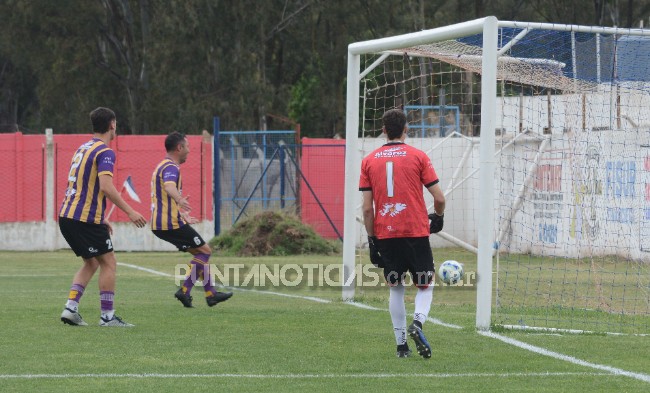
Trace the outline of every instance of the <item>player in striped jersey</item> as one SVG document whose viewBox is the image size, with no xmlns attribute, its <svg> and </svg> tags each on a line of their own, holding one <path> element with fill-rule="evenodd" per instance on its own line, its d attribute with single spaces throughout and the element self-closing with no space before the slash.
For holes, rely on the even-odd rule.
<svg viewBox="0 0 650 393">
<path fill-rule="evenodd" d="M 429 241 L 430 226 L 423 194 L 423 186 L 433 196 L 435 213 L 441 226 L 432 231 L 440 231 L 445 207 L 445 197 L 439 185 L 439 180 L 428 156 L 423 152 L 404 143 L 408 128 L 405 114 L 401 110 L 393 109 L 385 112 L 382 118 L 383 130 L 389 142 L 375 150 L 363 159 L 359 187 L 363 197 L 362 209 L 373 263 L 384 269 L 384 276 L 390 288 L 389 307 L 396 340 L 398 357 L 407 357 L 411 354 L 406 339 L 406 333 L 414 340 L 419 354 L 425 358 L 431 358 L 431 348 L 422 331 L 422 325 L 428 317 L 433 295 L 434 263 Z M 407 272 L 417 288 L 413 323 L 407 329 L 404 299 Z"/>
<path fill-rule="evenodd" d="M 182 196 L 182 183 L 180 171 L 180 165 L 185 162 L 190 151 L 189 142 L 183 133 L 173 132 L 165 138 L 165 147 L 168 155 L 158 164 L 153 173 L 151 186 L 152 210 L 151 228 L 155 236 L 173 244 L 181 251 L 189 252 L 193 256 L 190 262 L 190 270 L 181 288 L 175 293 L 175 297 L 186 307 L 192 307 L 191 291 L 196 281 L 202 280 L 207 304 L 211 307 L 230 298 L 232 293 L 217 292 L 213 285 L 209 261 L 211 250 L 209 246 L 195 230 L 189 225 L 198 222 L 195 218 L 189 216 L 191 208 L 187 197 Z"/>
<path fill-rule="evenodd" d="M 115 287 L 116 261 L 111 238 L 112 226 L 104 216 L 107 198 L 128 215 L 130 220 L 140 229 L 146 225 L 145 218 L 124 201 L 113 184 L 113 169 L 115 161 L 115 154 L 109 145 L 116 135 L 116 117 L 114 111 L 100 107 L 90 113 L 94 134 L 92 139 L 79 147 L 73 156 L 64 198 L 59 214 L 59 226 L 62 234 L 76 255 L 83 259 L 83 264 L 74 276 L 68 299 L 60 318 L 65 324 L 87 326 L 78 311 L 78 304 L 90 280 L 99 267 L 99 282 L 101 309 L 100 326 L 134 326 L 121 320 L 114 312 L 113 302 Z"/>
</svg>

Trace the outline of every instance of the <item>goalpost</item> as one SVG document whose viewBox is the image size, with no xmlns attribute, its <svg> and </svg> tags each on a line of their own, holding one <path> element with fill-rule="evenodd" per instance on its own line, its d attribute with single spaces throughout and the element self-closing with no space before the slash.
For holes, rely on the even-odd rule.
<svg viewBox="0 0 650 393">
<path fill-rule="evenodd" d="M 403 108 L 411 125 L 407 142 L 430 155 L 447 199 L 444 231 L 431 237 L 433 248 L 456 248 L 472 254 L 476 262 L 476 328 L 485 330 L 496 324 L 506 328 L 557 329 L 581 331 L 638 333 L 650 330 L 650 79 L 650 30 L 500 21 L 491 17 L 414 33 L 351 44 L 348 49 L 343 276 L 343 300 L 355 298 L 355 269 L 357 248 L 365 246 L 358 187 L 361 158 L 386 141 L 381 136 L 381 116 L 386 109 Z M 433 200 L 425 193 L 430 210 Z"/>
</svg>

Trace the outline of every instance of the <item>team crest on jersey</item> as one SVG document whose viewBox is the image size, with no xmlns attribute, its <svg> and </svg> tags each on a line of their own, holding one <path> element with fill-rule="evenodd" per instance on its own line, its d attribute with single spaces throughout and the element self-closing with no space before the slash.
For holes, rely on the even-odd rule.
<svg viewBox="0 0 650 393">
<path fill-rule="evenodd" d="M 381 215 L 384 216 L 388 215 L 392 217 L 394 217 L 398 214 L 405 209 L 406 209 L 407 205 L 402 203 L 385 203 L 382 208 L 380 212 Z"/>
</svg>

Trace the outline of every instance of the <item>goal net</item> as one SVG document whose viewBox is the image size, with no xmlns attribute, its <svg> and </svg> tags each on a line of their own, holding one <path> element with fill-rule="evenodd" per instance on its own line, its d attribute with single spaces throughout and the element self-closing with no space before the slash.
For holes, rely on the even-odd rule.
<svg viewBox="0 0 650 393">
<path fill-rule="evenodd" d="M 431 237 L 435 260 L 457 259 L 466 264 L 467 278 L 461 285 L 476 285 L 477 327 L 483 329 L 496 325 L 508 328 L 552 329 L 601 332 L 641 333 L 650 331 L 650 110 L 650 30 L 624 29 L 499 21 L 492 17 L 432 30 L 352 44 L 349 48 L 344 249 L 344 299 L 358 294 L 360 277 L 354 282 L 357 247 L 365 247 L 365 234 L 360 213 L 359 168 L 362 157 L 385 142 L 381 132 L 381 116 L 386 109 L 403 108 L 409 121 L 408 143 L 426 152 L 431 158 L 447 200 L 444 231 Z M 425 192 L 425 199 L 431 211 L 433 202 Z"/>
</svg>

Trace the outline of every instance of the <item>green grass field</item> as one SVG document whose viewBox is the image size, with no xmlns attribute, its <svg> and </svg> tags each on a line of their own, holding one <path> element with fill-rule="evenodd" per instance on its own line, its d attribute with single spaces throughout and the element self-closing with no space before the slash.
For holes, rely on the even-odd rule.
<svg viewBox="0 0 650 393">
<path fill-rule="evenodd" d="M 646 263 L 611 256 L 576 259 L 552 257 L 540 257 L 513 254 L 502 256 L 500 260 L 500 308 L 496 313 L 496 319 L 505 324 L 513 324 L 524 323 L 532 326 L 551 327 L 599 332 L 617 332 L 633 334 L 650 333 L 650 319 L 648 315 L 650 308 L 650 266 Z"/>
<path fill-rule="evenodd" d="M 2 301 L 0 340 L 0 391 L 157 391 L 314 392 L 386 391 L 395 389 L 423 391 L 602 392 L 646 392 L 650 387 L 650 338 L 639 336 L 571 335 L 506 332 L 497 335 L 529 346 L 528 350 L 474 331 L 475 287 L 436 287 L 430 316 L 449 325 L 426 323 L 424 329 L 434 349 L 429 361 L 416 356 L 406 359 L 396 359 L 393 333 L 387 307 L 388 290 L 383 286 L 359 288 L 359 302 L 377 309 L 360 308 L 339 301 L 340 289 L 336 286 L 268 286 L 254 290 L 236 290 L 233 299 L 208 309 L 198 290 L 193 293 L 195 309 L 184 309 L 174 297 L 176 265 L 187 263 L 187 255 L 176 253 L 117 253 L 118 262 L 150 270 L 141 270 L 123 265 L 118 268 L 116 313 L 137 326 L 130 329 L 98 328 L 99 302 L 96 277 L 90 284 L 79 308 L 89 327 L 73 327 L 61 324 L 59 318 L 72 277 L 81 262 L 69 251 L 46 253 L 0 252 L 0 297 Z M 275 258 L 213 258 L 212 263 L 246 266 L 296 264 L 339 265 L 340 256 Z M 574 362 L 533 352 L 532 347 L 571 357 Z M 413 301 L 414 289 L 407 291 L 407 300 Z"/>
</svg>

